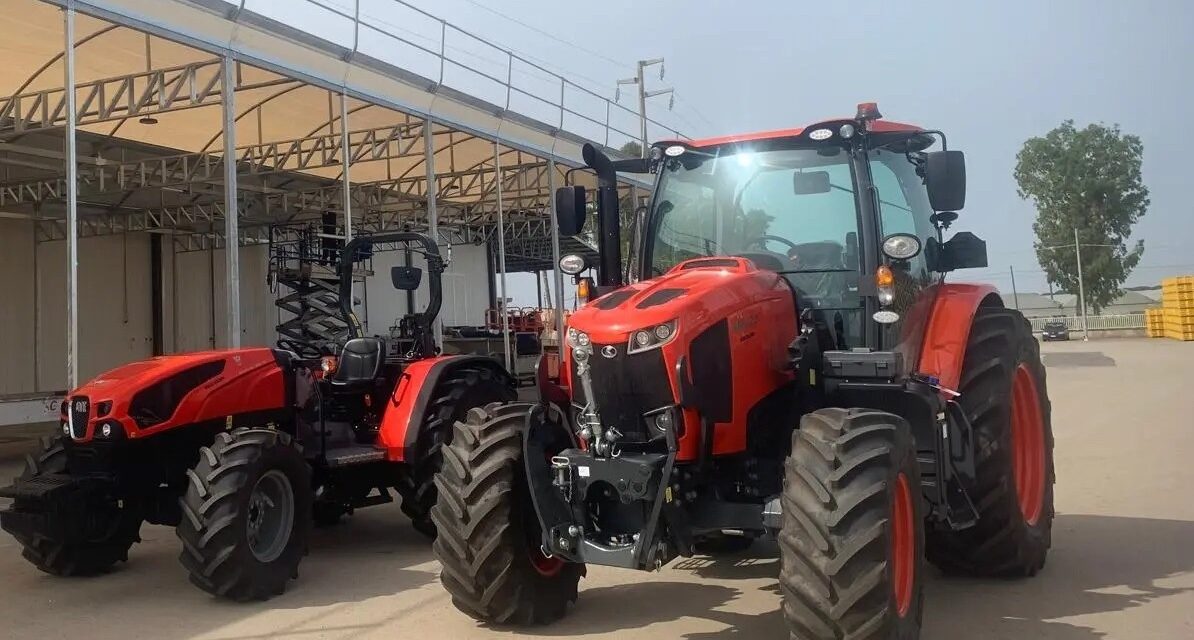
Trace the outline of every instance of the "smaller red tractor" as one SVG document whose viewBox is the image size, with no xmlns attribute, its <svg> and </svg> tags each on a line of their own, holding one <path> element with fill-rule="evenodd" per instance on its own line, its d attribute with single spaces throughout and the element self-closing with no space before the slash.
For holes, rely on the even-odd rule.
<svg viewBox="0 0 1194 640">
<path fill-rule="evenodd" d="M 354 238 L 339 255 L 340 303 L 351 336 L 335 356 L 326 345 L 281 339 L 277 348 L 246 348 L 165 356 L 119 366 L 72 391 L 62 405 L 62 435 L 46 440 L 15 484 L 0 491 L 14 502 L 0 514 L 0 524 L 22 544 L 24 557 L 44 572 L 61 576 L 97 574 L 126 559 L 143 522 L 174 526 L 183 548 L 180 559 L 194 584 L 209 593 L 236 600 L 264 599 L 282 592 L 305 554 L 312 523 L 331 523 L 360 507 L 391 502 L 393 489 L 418 530 L 434 537 L 429 511 L 437 494 L 432 480 L 453 423 L 473 408 L 515 398 L 512 378 L 492 359 L 479 356 L 438 356 L 431 326 L 440 309 L 443 263 L 435 242 L 420 233 L 394 233 Z M 429 306 L 408 318 L 409 338 L 388 347 L 381 338 L 363 336 L 350 304 L 353 256 L 380 242 L 402 245 L 427 257 Z M 391 276 L 396 289 L 418 289 L 423 271 L 410 267 L 394 267 Z"/>
<path fill-rule="evenodd" d="M 1053 471 L 1050 414 L 1044 368 L 1028 322 L 989 286 L 946 282 L 947 272 L 986 265 L 986 244 L 967 231 L 944 235 L 965 202 L 965 167 L 962 152 L 946 148 L 942 132 L 881 119 L 874 104 L 863 103 L 854 117 L 823 121 L 799 129 L 656 144 L 647 159 L 614 160 L 586 144 L 583 159 L 596 174 L 600 256 L 598 295 L 569 318 L 559 385 L 539 375 L 541 401 L 472 410 L 445 449 L 433 518 L 441 532 L 433 546 L 454 605 L 475 619 L 502 624 L 545 624 L 565 615 L 589 564 L 652 571 L 679 557 L 744 547 L 762 536 L 778 540 L 783 613 L 792 639 L 912 640 L 920 634 L 925 560 L 948 572 L 1009 577 L 1033 575 L 1043 566 L 1050 543 Z M 620 171 L 652 175 L 655 184 L 650 205 L 638 214 L 631 282 L 622 282 L 616 173 Z M 580 233 L 587 216 L 584 188 L 569 185 L 556 194 L 561 232 Z M 560 269 L 576 275 L 585 264 L 578 256 L 564 256 Z"/>
</svg>

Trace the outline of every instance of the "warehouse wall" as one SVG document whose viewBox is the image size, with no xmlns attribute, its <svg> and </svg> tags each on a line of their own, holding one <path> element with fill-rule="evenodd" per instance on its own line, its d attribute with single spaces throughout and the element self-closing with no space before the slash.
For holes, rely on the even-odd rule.
<svg viewBox="0 0 1194 640">
<path fill-rule="evenodd" d="M 34 308 L 35 291 L 34 264 L 34 227 L 32 221 L 0 219 L 0 354 L 5 354 L 0 359 L 0 394 L 36 392 L 34 368 L 35 359 Z"/>
<path fill-rule="evenodd" d="M 488 272 L 484 246 L 463 245 L 453 247 L 450 266 L 443 275 L 443 304 L 440 317 L 445 325 L 481 325 L 484 321 L 484 313 L 488 305 Z M 355 293 L 362 301 L 367 333 L 384 335 L 404 315 L 409 312 L 406 306 L 406 294 L 393 288 L 390 277 L 390 267 L 404 263 L 401 251 L 389 251 L 376 254 L 373 259 L 373 276 L 366 278 L 364 295 L 359 290 Z M 427 303 L 426 272 L 424 280 L 415 296 L 415 310 L 421 310 Z M 416 254 L 412 264 L 426 270 L 425 261 Z"/>
<path fill-rule="evenodd" d="M 223 250 L 179 253 L 163 260 L 167 293 L 164 298 L 169 309 L 164 318 L 167 335 L 174 334 L 173 342 L 167 337 L 167 344 L 176 351 L 192 351 L 227 347 L 226 312 L 225 254 Z M 277 313 L 274 304 L 274 294 L 269 291 L 266 281 L 268 262 L 268 248 L 264 245 L 240 248 L 241 346 L 273 345 L 276 340 Z M 178 270 L 175 277 L 166 266 L 176 261 Z M 214 278 L 214 322 L 213 317 L 213 274 Z"/>
<path fill-rule="evenodd" d="M 78 247 L 78 327 L 79 332 L 78 377 L 81 382 L 117 365 L 152 355 L 152 314 L 151 310 L 149 237 L 144 234 L 129 234 L 80 239 Z M 41 242 L 37 247 L 39 329 L 38 356 L 39 390 L 53 390 L 66 388 L 66 325 L 66 242 Z"/>
</svg>

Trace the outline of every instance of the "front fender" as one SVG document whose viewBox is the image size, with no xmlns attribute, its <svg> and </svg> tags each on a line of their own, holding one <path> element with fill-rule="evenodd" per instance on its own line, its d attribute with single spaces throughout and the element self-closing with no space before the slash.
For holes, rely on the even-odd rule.
<svg viewBox="0 0 1194 640">
<path fill-rule="evenodd" d="M 405 366 L 383 412 L 378 439 L 379 445 L 386 450 L 387 460 L 394 462 L 405 462 L 418 459 L 421 454 L 417 451 L 419 430 L 424 420 L 428 406 L 433 401 L 438 383 L 451 372 L 461 368 L 490 369 L 512 385 L 513 379 L 500 364 L 488 357 L 476 355 L 448 355 L 416 361 Z"/>
<path fill-rule="evenodd" d="M 941 284 L 927 326 L 920 359 L 920 374 L 936 378 L 942 387 L 953 390 L 958 389 L 970 330 L 976 311 L 983 306 L 1003 306 L 997 291 L 991 284 Z"/>
</svg>

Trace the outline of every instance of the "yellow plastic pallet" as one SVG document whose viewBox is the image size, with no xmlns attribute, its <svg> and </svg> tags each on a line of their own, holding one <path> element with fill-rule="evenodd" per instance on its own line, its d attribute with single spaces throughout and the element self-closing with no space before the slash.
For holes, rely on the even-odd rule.
<svg viewBox="0 0 1194 640">
<path fill-rule="evenodd" d="M 1171 339 L 1182 341 L 1194 341 L 1194 332 L 1190 333 L 1166 333 L 1164 337 Z"/>
<path fill-rule="evenodd" d="M 1174 298 L 1165 300 L 1163 304 L 1164 308 L 1189 309 L 1194 309 L 1194 295 L 1187 298 Z"/>
<path fill-rule="evenodd" d="M 1187 275 L 1183 276 L 1180 276 L 1162 279 L 1162 287 L 1168 286 L 1185 284 L 1190 285 L 1194 285 L 1194 275 Z"/>
<path fill-rule="evenodd" d="M 1187 312 L 1175 311 L 1167 311 L 1163 319 L 1163 323 L 1189 323 L 1194 324 L 1194 315 Z"/>
<path fill-rule="evenodd" d="M 1194 292 L 1194 285 L 1186 285 L 1178 285 L 1162 286 L 1162 296 L 1189 294 Z"/>
</svg>

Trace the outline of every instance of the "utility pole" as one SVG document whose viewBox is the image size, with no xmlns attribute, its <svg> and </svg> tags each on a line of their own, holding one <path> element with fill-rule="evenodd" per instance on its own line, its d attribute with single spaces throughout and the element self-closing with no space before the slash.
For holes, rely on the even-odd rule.
<svg viewBox="0 0 1194 640">
<path fill-rule="evenodd" d="M 1078 229 L 1075 226 L 1074 233 L 1075 242 L 1074 244 L 1076 255 L 1078 284 L 1079 290 L 1079 303 L 1081 307 L 1081 314 L 1083 330 L 1083 341 L 1089 341 L 1089 336 L 1087 314 L 1084 292 L 1083 270 L 1080 249 L 1081 245 L 1079 239 Z"/>
<path fill-rule="evenodd" d="M 1081 310 L 1083 337 L 1084 342 L 1089 340 L 1089 333 L 1086 304 L 1084 290 L 1084 283 L 1083 268 L 1080 248 L 1084 245 L 1080 242 L 1078 229 L 1074 227 L 1074 244 L 1044 246 L 1040 248 L 1051 250 L 1074 247 L 1076 258 L 1078 289 L 1078 304 Z M 1102 244 L 1086 243 L 1085 246 L 1092 247 L 1109 247 L 1113 248 L 1117 246 L 1113 244 Z M 1052 295 L 1052 282 L 1050 282 L 1050 295 Z"/>
<path fill-rule="evenodd" d="M 1016 310 L 1019 310 L 1018 297 L 1014 273 L 1014 268 L 1009 264 L 1009 272 L 1011 275 L 1011 284 L 1013 291 L 1013 299 Z"/>
<path fill-rule="evenodd" d="M 638 60 L 636 77 L 618 80 L 615 97 L 615 103 L 620 99 L 621 85 L 637 84 L 638 102 L 640 121 L 640 139 L 641 157 L 647 158 L 648 134 L 647 130 L 646 99 L 662 95 L 669 94 L 669 111 L 674 107 L 674 88 L 667 88 L 648 91 L 645 87 L 645 76 L 644 71 L 648 67 L 658 64 L 660 68 L 659 80 L 663 80 L 665 69 L 663 58 L 645 60 Z"/>
</svg>

